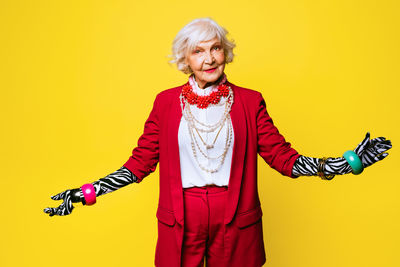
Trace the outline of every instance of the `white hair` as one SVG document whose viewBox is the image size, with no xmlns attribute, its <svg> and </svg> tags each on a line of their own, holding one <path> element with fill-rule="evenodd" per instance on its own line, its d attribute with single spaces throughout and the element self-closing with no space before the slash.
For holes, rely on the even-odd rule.
<svg viewBox="0 0 400 267">
<path fill-rule="evenodd" d="M 186 57 L 190 51 L 192 51 L 200 42 L 212 40 L 213 38 L 217 37 L 221 43 L 224 50 L 225 58 L 225 63 L 229 63 L 233 61 L 234 54 L 233 53 L 233 49 L 235 45 L 233 41 L 228 40 L 226 36 L 228 32 L 227 30 L 219 25 L 215 21 L 210 18 L 199 18 L 192 21 L 183 27 L 178 33 L 175 38 L 173 42 L 172 51 L 172 58 L 173 58 L 170 62 L 176 64 L 178 69 L 183 72 L 190 75 L 192 71 L 185 61 Z"/>
</svg>

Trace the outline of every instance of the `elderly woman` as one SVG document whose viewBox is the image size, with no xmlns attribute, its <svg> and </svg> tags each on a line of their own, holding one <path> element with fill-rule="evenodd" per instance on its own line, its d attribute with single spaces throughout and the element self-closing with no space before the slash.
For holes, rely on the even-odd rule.
<svg viewBox="0 0 400 267">
<path fill-rule="evenodd" d="M 227 31 L 209 18 L 192 20 L 177 35 L 173 43 L 173 61 L 181 71 L 190 75 L 186 84 L 162 92 L 157 95 L 153 108 L 145 124 L 143 133 L 127 162 L 118 170 L 101 179 L 76 189 L 68 190 L 51 197 L 64 202 L 58 207 L 44 209 L 50 216 L 71 214 L 73 203 L 78 202 L 88 205 L 94 204 L 98 196 L 111 192 L 134 182 L 139 183 L 160 164 L 160 193 L 157 213 L 158 223 L 158 237 L 155 260 L 155 265 L 160 267 L 203 266 L 205 258 L 208 267 L 239 266 L 259 267 L 266 263 L 262 229 L 262 213 L 257 187 L 257 158 L 258 154 L 273 168 L 284 175 L 292 177 L 317 175 L 323 179 L 332 179 L 334 175 L 353 173 L 358 174 L 366 167 L 386 157 L 386 151 L 391 148 L 391 142 L 382 137 L 370 140 L 369 133 L 357 147 L 344 153 L 343 157 L 318 159 L 299 155 L 278 131 L 267 112 L 265 101 L 259 92 L 237 86 L 229 82 L 224 72 L 225 64 L 232 62 L 234 44 L 226 38 Z"/>
</svg>

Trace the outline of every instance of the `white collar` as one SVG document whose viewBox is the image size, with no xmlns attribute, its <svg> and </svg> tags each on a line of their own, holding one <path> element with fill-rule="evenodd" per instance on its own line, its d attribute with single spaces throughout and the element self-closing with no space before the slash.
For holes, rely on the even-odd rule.
<svg viewBox="0 0 400 267">
<path fill-rule="evenodd" d="M 214 84 L 203 89 L 199 87 L 194 77 L 194 75 L 191 75 L 189 78 L 189 84 L 190 84 L 192 88 L 194 93 L 198 95 L 203 96 L 210 95 L 212 92 L 217 91 L 218 86 L 223 83 L 226 82 L 226 77 L 224 73 L 223 75 L 224 77 L 222 78 L 220 83 L 217 85 Z"/>
</svg>

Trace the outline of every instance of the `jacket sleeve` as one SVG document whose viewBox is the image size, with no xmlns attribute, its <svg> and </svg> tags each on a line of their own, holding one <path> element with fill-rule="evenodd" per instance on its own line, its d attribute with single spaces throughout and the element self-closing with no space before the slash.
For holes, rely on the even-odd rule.
<svg viewBox="0 0 400 267">
<path fill-rule="evenodd" d="M 159 94 L 155 99 L 152 110 L 148 118 L 145 123 L 143 133 L 138 140 L 137 146 L 132 151 L 132 155 L 128 160 L 123 166 L 130 170 L 137 178 L 136 182 L 139 183 L 144 178 L 151 173 L 155 171 L 157 165 L 159 160 L 159 111 L 160 107 Z"/>
<path fill-rule="evenodd" d="M 258 152 L 268 165 L 275 169 L 283 175 L 289 176 L 294 178 L 298 177 L 292 174 L 293 166 L 296 160 L 300 155 L 292 148 L 290 143 L 285 141 L 285 139 L 274 125 L 272 120 L 267 111 L 265 101 L 260 93 L 257 99 L 257 136 Z"/>
</svg>

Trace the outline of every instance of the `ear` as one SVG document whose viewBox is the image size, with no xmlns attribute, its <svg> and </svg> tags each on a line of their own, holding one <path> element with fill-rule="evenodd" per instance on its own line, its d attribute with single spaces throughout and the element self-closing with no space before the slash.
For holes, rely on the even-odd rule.
<svg viewBox="0 0 400 267">
<path fill-rule="evenodd" d="M 193 73 L 193 72 L 189 64 L 188 58 L 189 54 L 187 53 L 184 60 L 184 64 L 186 65 L 189 72 L 189 74 Z"/>
</svg>

